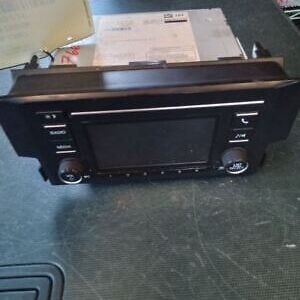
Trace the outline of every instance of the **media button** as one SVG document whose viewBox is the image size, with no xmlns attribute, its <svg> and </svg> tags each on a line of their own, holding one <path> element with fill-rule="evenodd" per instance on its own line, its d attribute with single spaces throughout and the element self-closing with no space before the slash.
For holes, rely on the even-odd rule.
<svg viewBox="0 0 300 300">
<path fill-rule="evenodd" d="M 254 128 L 257 122 L 259 114 L 260 113 L 256 111 L 254 112 L 250 112 L 236 113 L 233 119 L 232 126 L 234 128 Z"/>
<path fill-rule="evenodd" d="M 70 151 L 75 150 L 75 146 L 73 142 L 71 141 L 54 141 L 53 143 L 53 147 L 55 152 L 60 151 Z"/>
<path fill-rule="evenodd" d="M 56 154 L 62 155 L 66 155 L 78 153 L 77 152 L 76 150 L 66 150 L 64 151 L 56 151 Z"/>
</svg>

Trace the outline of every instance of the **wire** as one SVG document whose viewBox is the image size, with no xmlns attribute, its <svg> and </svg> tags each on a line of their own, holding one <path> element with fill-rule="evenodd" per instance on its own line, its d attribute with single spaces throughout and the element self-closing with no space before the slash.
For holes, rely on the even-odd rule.
<svg viewBox="0 0 300 300">
<path fill-rule="evenodd" d="M 51 53 L 46 50 L 41 49 L 42 52 L 46 54 L 46 55 L 50 57 L 52 63 L 54 61 L 54 57 Z"/>
</svg>

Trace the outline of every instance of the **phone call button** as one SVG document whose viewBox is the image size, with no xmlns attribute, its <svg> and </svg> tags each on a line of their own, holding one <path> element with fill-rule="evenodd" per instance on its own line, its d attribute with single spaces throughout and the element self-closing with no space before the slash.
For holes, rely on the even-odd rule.
<svg viewBox="0 0 300 300">
<path fill-rule="evenodd" d="M 254 128 L 257 122 L 257 121 L 259 114 L 258 112 L 240 112 L 242 113 L 237 113 L 234 115 L 232 127 L 235 128 Z"/>
</svg>

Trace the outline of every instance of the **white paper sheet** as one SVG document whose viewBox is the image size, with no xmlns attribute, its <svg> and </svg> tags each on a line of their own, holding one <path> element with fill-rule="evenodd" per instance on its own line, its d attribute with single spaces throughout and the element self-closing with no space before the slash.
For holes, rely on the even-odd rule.
<svg viewBox="0 0 300 300">
<path fill-rule="evenodd" d="M 0 0 L 0 68 L 7 67 L 28 62 L 34 54 L 40 53 L 40 49 L 51 51 L 67 44 L 88 36 L 94 32 L 92 18 L 91 18 L 87 0 Z"/>
</svg>

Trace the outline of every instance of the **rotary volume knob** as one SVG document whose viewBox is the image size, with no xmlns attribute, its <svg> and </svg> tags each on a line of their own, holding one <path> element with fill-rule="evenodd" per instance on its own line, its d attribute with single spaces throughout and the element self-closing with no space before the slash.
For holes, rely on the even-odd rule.
<svg viewBox="0 0 300 300">
<path fill-rule="evenodd" d="M 60 163 L 58 172 L 58 176 L 61 181 L 66 184 L 78 184 L 83 180 L 83 176 L 84 168 L 83 166 L 78 160 L 74 159 L 65 159 Z"/>
<path fill-rule="evenodd" d="M 238 175 L 243 173 L 247 171 L 249 167 L 248 157 L 247 152 L 244 148 L 236 147 L 238 148 L 232 148 L 225 151 L 222 158 L 223 165 L 227 173 L 235 175 Z"/>
</svg>

